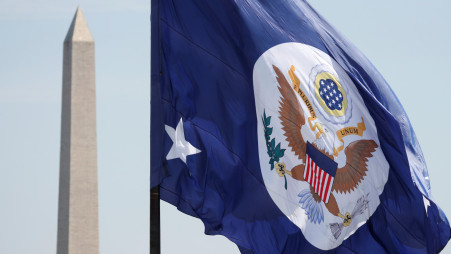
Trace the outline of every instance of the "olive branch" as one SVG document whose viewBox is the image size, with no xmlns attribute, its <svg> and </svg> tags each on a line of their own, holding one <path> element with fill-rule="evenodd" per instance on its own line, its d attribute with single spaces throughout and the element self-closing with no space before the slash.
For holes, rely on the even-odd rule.
<svg viewBox="0 0 451 254">
<path fill-rule="evenodd" d="M 276 145 L 275 137 L 271 139 L 271 135 L 273 131 L 273 127 L 270 127 L 271 120 L 271 116 L 266 116 L 265 110 L 262 119 L 264 130 L 265 138 L 266 142 L 267 152 L 270 158 L 269 163 L 271 166 L 271 170 L 273 170 L 275 166 L 275 163 L 279 162 L 280 158 L 284 156 L 284 153 L 286 149 L 281 149 L 280 144 L 280 142 Z M 283 175 L 285 179 L 285 189 L 287 189 L 287 180 L 285 174 L 283 174 Z M 280 173 L 278 173 L 281 177 Z"/>
</svg>

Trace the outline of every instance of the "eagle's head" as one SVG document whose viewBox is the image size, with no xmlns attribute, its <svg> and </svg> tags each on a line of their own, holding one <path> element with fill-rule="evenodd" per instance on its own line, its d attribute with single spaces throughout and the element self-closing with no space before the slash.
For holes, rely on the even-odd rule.
<svg viewBox="0 0 451 254">
<path fill-rule="evenodd" d="M 334 149 L 333 144 L 334 144 L 331 134 L 330 136 L 330 132 L 326 126 L 318 123 L 321 127 L 322 128 L 316 128 L 320 131 L 317 132 L 320 134 L 318 138 L 315 139 L 312 143 L 313 146 L 319 150 L 324 154 L 330 158 L 333 159 L 333 153 Z"/>
</svg>

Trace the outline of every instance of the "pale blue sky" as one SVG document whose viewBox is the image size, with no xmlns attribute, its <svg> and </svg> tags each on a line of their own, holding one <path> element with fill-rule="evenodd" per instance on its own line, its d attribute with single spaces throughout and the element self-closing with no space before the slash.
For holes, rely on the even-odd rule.
<svg viewBox="0 0 451 254">
<path fill-rule="evenodd" d="M 0 253 L 16 254 L 29 253 L 56 253 L 56 243 L 62 67 L 62 43 L 77 6 L 81 5 L 96 43 L 96 64 L 99 186 L 100 250 L 102 254 L 136 253 L 148 253 L 149 171 L 149 133 L 150 5 L 148 0 L 79 0 L 0 0 L 0 241 Z M 389 82 L 407 111 L 423 150 L 430 173 L 433 194 L 437 203 L 451 217 L 451 204 L 449 190 L 448 144 L 451 140 L 449 129 L 451 121 L 448 111 L 451 106 L 451 79 L 447 76 L 451 71 L 451 19 L 451 2 L 446 0 L 406 1 L 311 0 L 314 7 L 362 50 Z M 239 253 L 232 243 L 220 236 L 203 236 L 203 227 L 200 222 L 180 213 L 174 208 L 162 202 L 162 253 Z M 450 246 L 442 253 L 451 253 Z"/>
</svg>

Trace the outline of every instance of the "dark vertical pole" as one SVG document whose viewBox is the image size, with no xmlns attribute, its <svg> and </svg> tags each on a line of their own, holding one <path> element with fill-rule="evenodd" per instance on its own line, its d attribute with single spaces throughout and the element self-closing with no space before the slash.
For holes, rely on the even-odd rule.
<svg viewBox="0 0 451 254">
<path fill-rule="evenodd" d="M 160 188 L 161 187 L 157 186 L 153 188 L 152 188 L 150 192 L 150 254 L 159 254 L 161 253 L 160 240 Z"/>
<path fill-rule="evenodd" d="M 160 13 L 159 0 L 151 0 L 151 90 L 151 99 L 152 97 L 152 90 L 159 85 L 161 68 L 160 67 L 160 36 L 159 27 Z M 161 254 L 160 226 L 160 187 L 155 185 L 150 191 L 150 254 Z M 152 110 L 152 98 L 151 100 L 151 112 Z M 152 161 L 150 161 L 151 169 L 152 167 Z M 152 178 L 152 173 L 150 173 L 150 178 Z M 152 152 L 152 144 L 150 150 Z M 152 127 L 152 121 L 150 125 Z"/>
</svg>

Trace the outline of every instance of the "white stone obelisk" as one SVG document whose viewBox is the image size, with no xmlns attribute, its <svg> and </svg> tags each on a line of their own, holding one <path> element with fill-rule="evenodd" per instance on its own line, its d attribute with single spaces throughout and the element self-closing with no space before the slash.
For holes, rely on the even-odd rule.
<svg viewBox="0 0 451 254">
<path fill-rule="evenodd" d="M 64 42 L 62 104 L 60 163 L 59 201 L 58 220 L 57 254 L 98 254 L 99 250 L 98 229 L 98 199 L 97 166 L 96 104 L 95 81 L 94 41 L 80 8 L 78 8 L 72 22 Z"/>
</svg>

